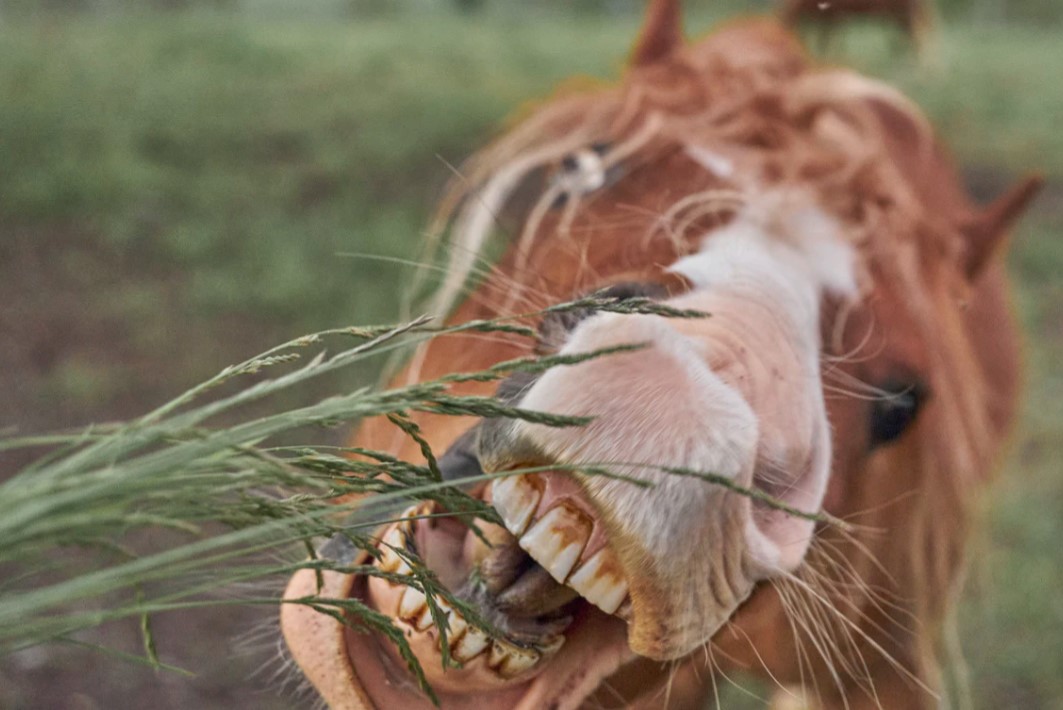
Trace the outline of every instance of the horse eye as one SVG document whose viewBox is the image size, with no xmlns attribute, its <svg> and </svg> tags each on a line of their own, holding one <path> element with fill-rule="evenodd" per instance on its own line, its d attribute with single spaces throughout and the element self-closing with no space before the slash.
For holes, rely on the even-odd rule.
<svg viewBox="0 0 1063 710">
<path fill-rule="evenodd" d="M 871 448 L 891 443 L 901 436 L 915 420 L 926 395 L 924 387 L 918 383 L 905 383 L 891 382 L 881 387 L 887 393 L 875 400 L 872 407 L 870 422 L 870 444 Z"/>
</svg>

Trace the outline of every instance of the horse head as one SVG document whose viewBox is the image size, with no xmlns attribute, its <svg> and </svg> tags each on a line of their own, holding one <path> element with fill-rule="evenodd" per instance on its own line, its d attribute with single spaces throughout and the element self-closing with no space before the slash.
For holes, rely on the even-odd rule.
<svg viewBox="0 0 1063 710">
<path fill-rule="evenodd" d="M 591 293 L 707 314 L 703 319 L 581 310 L 549 314 L 538 323 L 540 353 L 580 354 L 636 342 L 641 347 L 507 381 L 496 395 L 522 409 L 594 418 L 584 427 L 556 427 L 525 420 L 421 416 L 417 421 L 445 470 L 499 474 L 474 492 L 493 504 L 506 525 L 485 527 L 490 544 L 417 508 L 380 533 L 383 541 L 418 552 L 449 589 L 489 618 L 500 635 L 492 638 L 449 607 L 448 651 L 461 668 L 443 668 L 439 632 L 421 591 L 383 579 L 327 572 L 323 593 L 355 597 L 395 620 L 447 708 L 563 707 L 646 704 L 683 706 L 711 687 L 713 672 L 735 667 L 761 671 L 776 682 L 816 688 L 823 706 L 917 707 L 933 699 L 935 636 L 958 584 L 972 492 L 987 478 L 1014 413 L 1019 359 L 1000 255 L 1008 228 L 1037 190 L 1032 178 L 987 207 L 975 206 L 921 111 L 896 91 L 852 72 L 813 67 L 789 33 L 769 21 L 735 24 L 691 45 L 684 42 L 677 1 L 654 0 L 623 80 L 617 86 L 557 95 L 475 157 L 442 207 L 452 258 L 435 306 L 457 321 L 527 312 Z M 428 707 L 391 648 L 307 607 L 286 606 L 281 623 L 297 663 L 334 707 Z M 430 378 L 528 354 L 520 338 L 439 337 L 419 353 L 400 379 Z M 506 231 L 509 248 L 469 297 L 461 297 L 486 243 Z M 368 421 L 358 443 L 419 456 L 384 423 Z M 315 574 L 304 570 L 289 585 L 290 598 L 317 590 Z M 378 565 L 397 575 L 409 570 L 384 544 Z M 491 394 L 490 384 L 463 384 L 464 393 Z M 618 476 L 580 474 L 579 468 L 607 468 Z"/>
</svg>

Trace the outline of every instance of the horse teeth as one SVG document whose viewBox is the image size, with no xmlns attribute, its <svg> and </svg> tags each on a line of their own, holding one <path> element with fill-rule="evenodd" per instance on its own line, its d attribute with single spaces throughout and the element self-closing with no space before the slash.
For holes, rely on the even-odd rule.
<svg viewBox="0 0 1063 710">
<path fill-rule="evenodd" d="M 554 655 L 559 651 L 566 641 L 566 637 L 562 635 L 558 635 L 549 639 L 548 639 L 540 644 L 536 644 L 538 649 L 543 657 L 549 657 Z"/>
<path fill-rule="evenodd" d="M 470 625 L 466 628 L 465 632 L 451 644 L 451 655 L 460 662 L 466 663 L 478 656 L 485 650 L 490 642 L 489 637 L 482 631 Z"/>
<path fill-rule="evenodd" d="M 437 598 L 437 605 L 440 610 L 447 619 L 447 632 L 448 646 L 452 651 L 468 627 L 467 623 L 461 614 L 442 598 Z M 437 647 L 441 647 L 442 640 L 442 636 L 440 636 L 437 643 Z"/>
<path fill-rule="evenodd" d="M 625 621 L 630 621 L 632 614 L 632 603 L 629 597 L 625 602 L 624 601 L 616 612 L 616 616 L 617 616 Z"/>
<path fill-rule="evenodd" d="M 502 518 L 507 529 L 514 535 L 519 537 L 527 528 L 541 499 L 541 483 L 537 477 L 529 475 L 517 475 L 498 478 L 492 482 L 492 504 Z"/>
<path fill-rule="evenodd" d="M 575 570 L 565 583 L 605 613 L 614 614 L 627 596 L 628 588 L 619 564 L 612 552 L 607 548 L 603 548 Z"/>
<path fill-rule="evenodd" d="M 415 518 L 433 512 L 434 508 L 434 503 L 430 501 L 408 507 L 399 516 L 399 520 L 384 535 L 379 546 L 382 556 L 377 564 L 379 568 L 387 572 L 404 576 L 412 575 L 412 569 L 406 561 L 394 548 L 405 550 L 409 548 L 414 535 Z"/>
<path fill-rule="evenodd" d="M 420 514 L 419 509 L 421 505 L 415 505 L 407 508 L 398 516 L 399 520 L 398 525 L 404 529 L 409 530 L 414 522 L 413 518 Z"/>
<path fill-rule="evenodd" d="M 574 568 L 590 536 L 593 522 L 584 512 L 573 505 L 562 502 L 528 527 L 542 497 L 541 486 L 526 477 L 500 478 L 493 482 L 493 501 L 510 530 L 526 531 L 519 543 L 553 578 L 562 583 Z M 532 648 L 492 637 L 469 623 L 460 612 L 444 599 L 436 598 L 435 603 L 446 622 L 446 634 L 450 655 L 457 662 L 464 664 L 484 655 L 486 665 L 502 678 L 512 680 L 535 667 L 545 657 L 552 657 L 561 649 L 567 639 L 562 635 L 551 636 Z M 376 564 L 380 569 L 396 575 L 411 576 L 414 572 L 399 552 L 410 549 L 415 529 L 415 517 L 433 512 L 434 506 L 428 503 L 407 508 L 384 534 L 379 545 L 381 555 Z M 417 632 L 427 632 L 436 625 L 426 593 L 416 586 L 403 586 L 395 616 Z M 598 560 L 600 553 L 580 568 L 581 580 L 592 576 L 589 571 L 604 567 Z M 442 633 L 435 636 L 436 648 L 442 648 Z M 595 572 L 596 585 L 601 588 L 600 573 Z M 393 586 L 401 584 L 388 581 Z"/>
<path fill-rule="evenodd" d="M 561 503 L 550 510 L 532 525 L 519 540 L 520 546 L 557 581 L 563 584 L 576 564 L 591 534 L 592 522 L 583 512 L 572 506 Z"/>
<path fill-rule="evenodd" d="M 379 568 L 386 572 L 404 576 L 412 575 L 412 569 L 406 561 L 396 550 L 406 548 L 406 538 L 402 530 L 398 526 L 394 526 L 383 537 L 380 545 L 381 557 L 377 564 Z"/>
<path fill-rule="evenodd" d="M 427 598 L 422 591 L 414 587 L 407 587 L 400 602 L 398 617 L 410 624 L 419 631 L 423 631 L 432 626 L 434 622 L 428 607 Z"/>
<path fill-rule="evenodd" d="M 526 649 L 504 641 L 496 640 L 492 643 L 487 660 L 487 665 L 504 678 L 513 678 L 530 669 L 536 665 L 541 657 L 540 653 L 531 649 Z"/>
</svg>

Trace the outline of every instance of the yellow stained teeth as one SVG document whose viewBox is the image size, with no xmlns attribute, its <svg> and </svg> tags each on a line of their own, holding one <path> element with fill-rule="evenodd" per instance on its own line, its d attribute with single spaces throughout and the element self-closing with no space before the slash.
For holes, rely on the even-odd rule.
<svg viewBox="0 0 1063 710">
<path fill-rule="evenodd" d="M 558 635 L 545 641 L 541 644 L 536 644 L 543 657 L 548 657 L 557 653 L 565 643 L 566 639 L 564 635 Z"/>
<path fill-rule="evenodd" d="M 470 661 L 482 653 L 487 647 L 490 641 L 489 637 L 484 633 L 478 629 L 472 626 L 468 626 L 465 632 L 451 647 L 451 651 L 454 658 L 463 663 Z"/>
<path fill-rule="evenodd" d="M 409 507 L 400 514 L 399 521 L 390 528 L 383 537 L 379 546 L 382 556 L 377 563 L 378 567 L 384 571 L 398 575 L 407 576 L 412 574 L 412 569 L 403 557 L 395 549 L 406 550 L 414 533 L 414 517 L 428 514 L 434 510 L 434 503 L 428 502 Z"/>
<path fill-rule="evenodd" d="M 487 661 L 488 666 L 506 678 L 512 678 L 534 667 L 538 662 L 541 656 L 537 651 L 520 647 L 500 640 L 495 640 L 492 644 Z"/>
<path fill-rule="evenodd" d="M 586 514 L 572 506 L 561 504 L 550 510 L 532 525 L 519 540 L 519 545 L 533 557 L 557 582 L 564 583 L 577 562 L 591 534 L 592 522 Z"/>
<path fill-rule="evenodd" d="M 407 508 L 401 513 L 399 517 L 400 519 L 398 524 L 408 529 L 409 529 L 413 521 L 412 518 L 421 514 L 418 509 L 422 507 L 421 505 L 415 505 Z"/>
<path fill-rule="evenodd" d="M 406 549 L 406 540 L 402 531 L 397 526 L 391 528 L 385 535 L 379 548 L 382 554 L 377 566 L 384 571 L 404 576 L 412 574 L 412 570 L 409 565 L 393 548 Z"/>
<path fill-rule="evenodd" d="M 537 521 L 531 522 L 542 498 L 542 481 L 529 482 L 518 477 L 493 481 L 496 505 L 507 524 L 526 532 L 519 542 L 556 579 L 563 582 L 572 570 L 589 538 L 592 527 L 592 519 L 573 504 L 563 501 Z M 475 665 L 470 669 L 473 674 L 489 669 L 497 676 L 492 682 L 528 676 L 544 659 L 556 655 L 566 641 L 563 635 L 550 636 L 540 643 L 516 642 L 505 631 L 502 638 L 496 638 L 471 625 L 456 607 L 439 597 L 433 599 L 440 614 L 438 626 L 444 627 L 450 657 L 462 665 L 481 657 L 483 665 Z M 405 629 L 404 633 L 419 644 L 431 644 L 438 650 L 442 649 L 444 629 L 437 626 L 429 600 L 422 588 L 398 581 L 370 579 L 369 592 L 381 595 L 376 603 L 383 603 Z M 431 503 L 406 508 L 399 520 L 387 528 L 379 544 L 380 557 L 375 563 L 379 568 L 392 574 L 412 577 L 413 571 L 403 554 L 414 551 L 414 535 L 426 531 L 418 526 L 413 518 L 436 510 Z M 515 554 L 522 555 L 507 534 L 507 539 Z M 543 581 L 549 583 L 540 570 Z"/>
<path fill-rule="evenodd" d="M 448 646 L 452 652 L 460 640 L 468 627 L 468 625 L 464 618 L 458 611 L 454 609 L 443 599 L 437 597 L 437 605 L 440 609 L 447 617 L 447 630 Z M 439 644 L 441 646 L 442 637 L 440 635 Z"/>
<path fill-rule="evenodd" d="M 492 482 L 492 504 L 501 516 L 508 530 L 515 536 L 520 536 L 526 529 L 539 503 L 542 493 L 539 480 L 532 475 L 504 476 Z"/>
<path fill-rule="evenodd" d="M 427 603 L 427 599 L 424 593 L 413 587 L 407 587 L 404 592 L 400 603 L 399 618 L 411 624 L 419 631 L 424 631 L 434 623 Z"/>
<path fill-rule="evenodd" d="M 594 554 L 568 577 L 567 584 L 584 598 L 606 613 L 613 614 L 618 610 L 628 593 L 628 588 L 619 564 L 612 553 L 607 547 Z"/>
</svg>

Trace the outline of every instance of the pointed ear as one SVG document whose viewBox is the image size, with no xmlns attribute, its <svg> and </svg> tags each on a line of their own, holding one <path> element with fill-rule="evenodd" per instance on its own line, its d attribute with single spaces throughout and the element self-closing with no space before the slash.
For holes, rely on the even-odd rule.
<svg viewBox="0 0 1063 710">
<path fill-rule="evenodd" d="M 632 53 L 630 65 L 634 67 L 647 66 L 664 60 L 683 44 L 683 36 L 680 0 L 650 0 L 640 34 Z"/>
<path fill-rule="evenodd" d="M 1044 179 L 1042 174 L 1030 174 L 988 205 L 962 220 L 961 229 L 966 239 L 966 270 L 969 279 L 975 280 L 1006 240 L 1008 232 L 1043 186 Z"/>
</svg>

